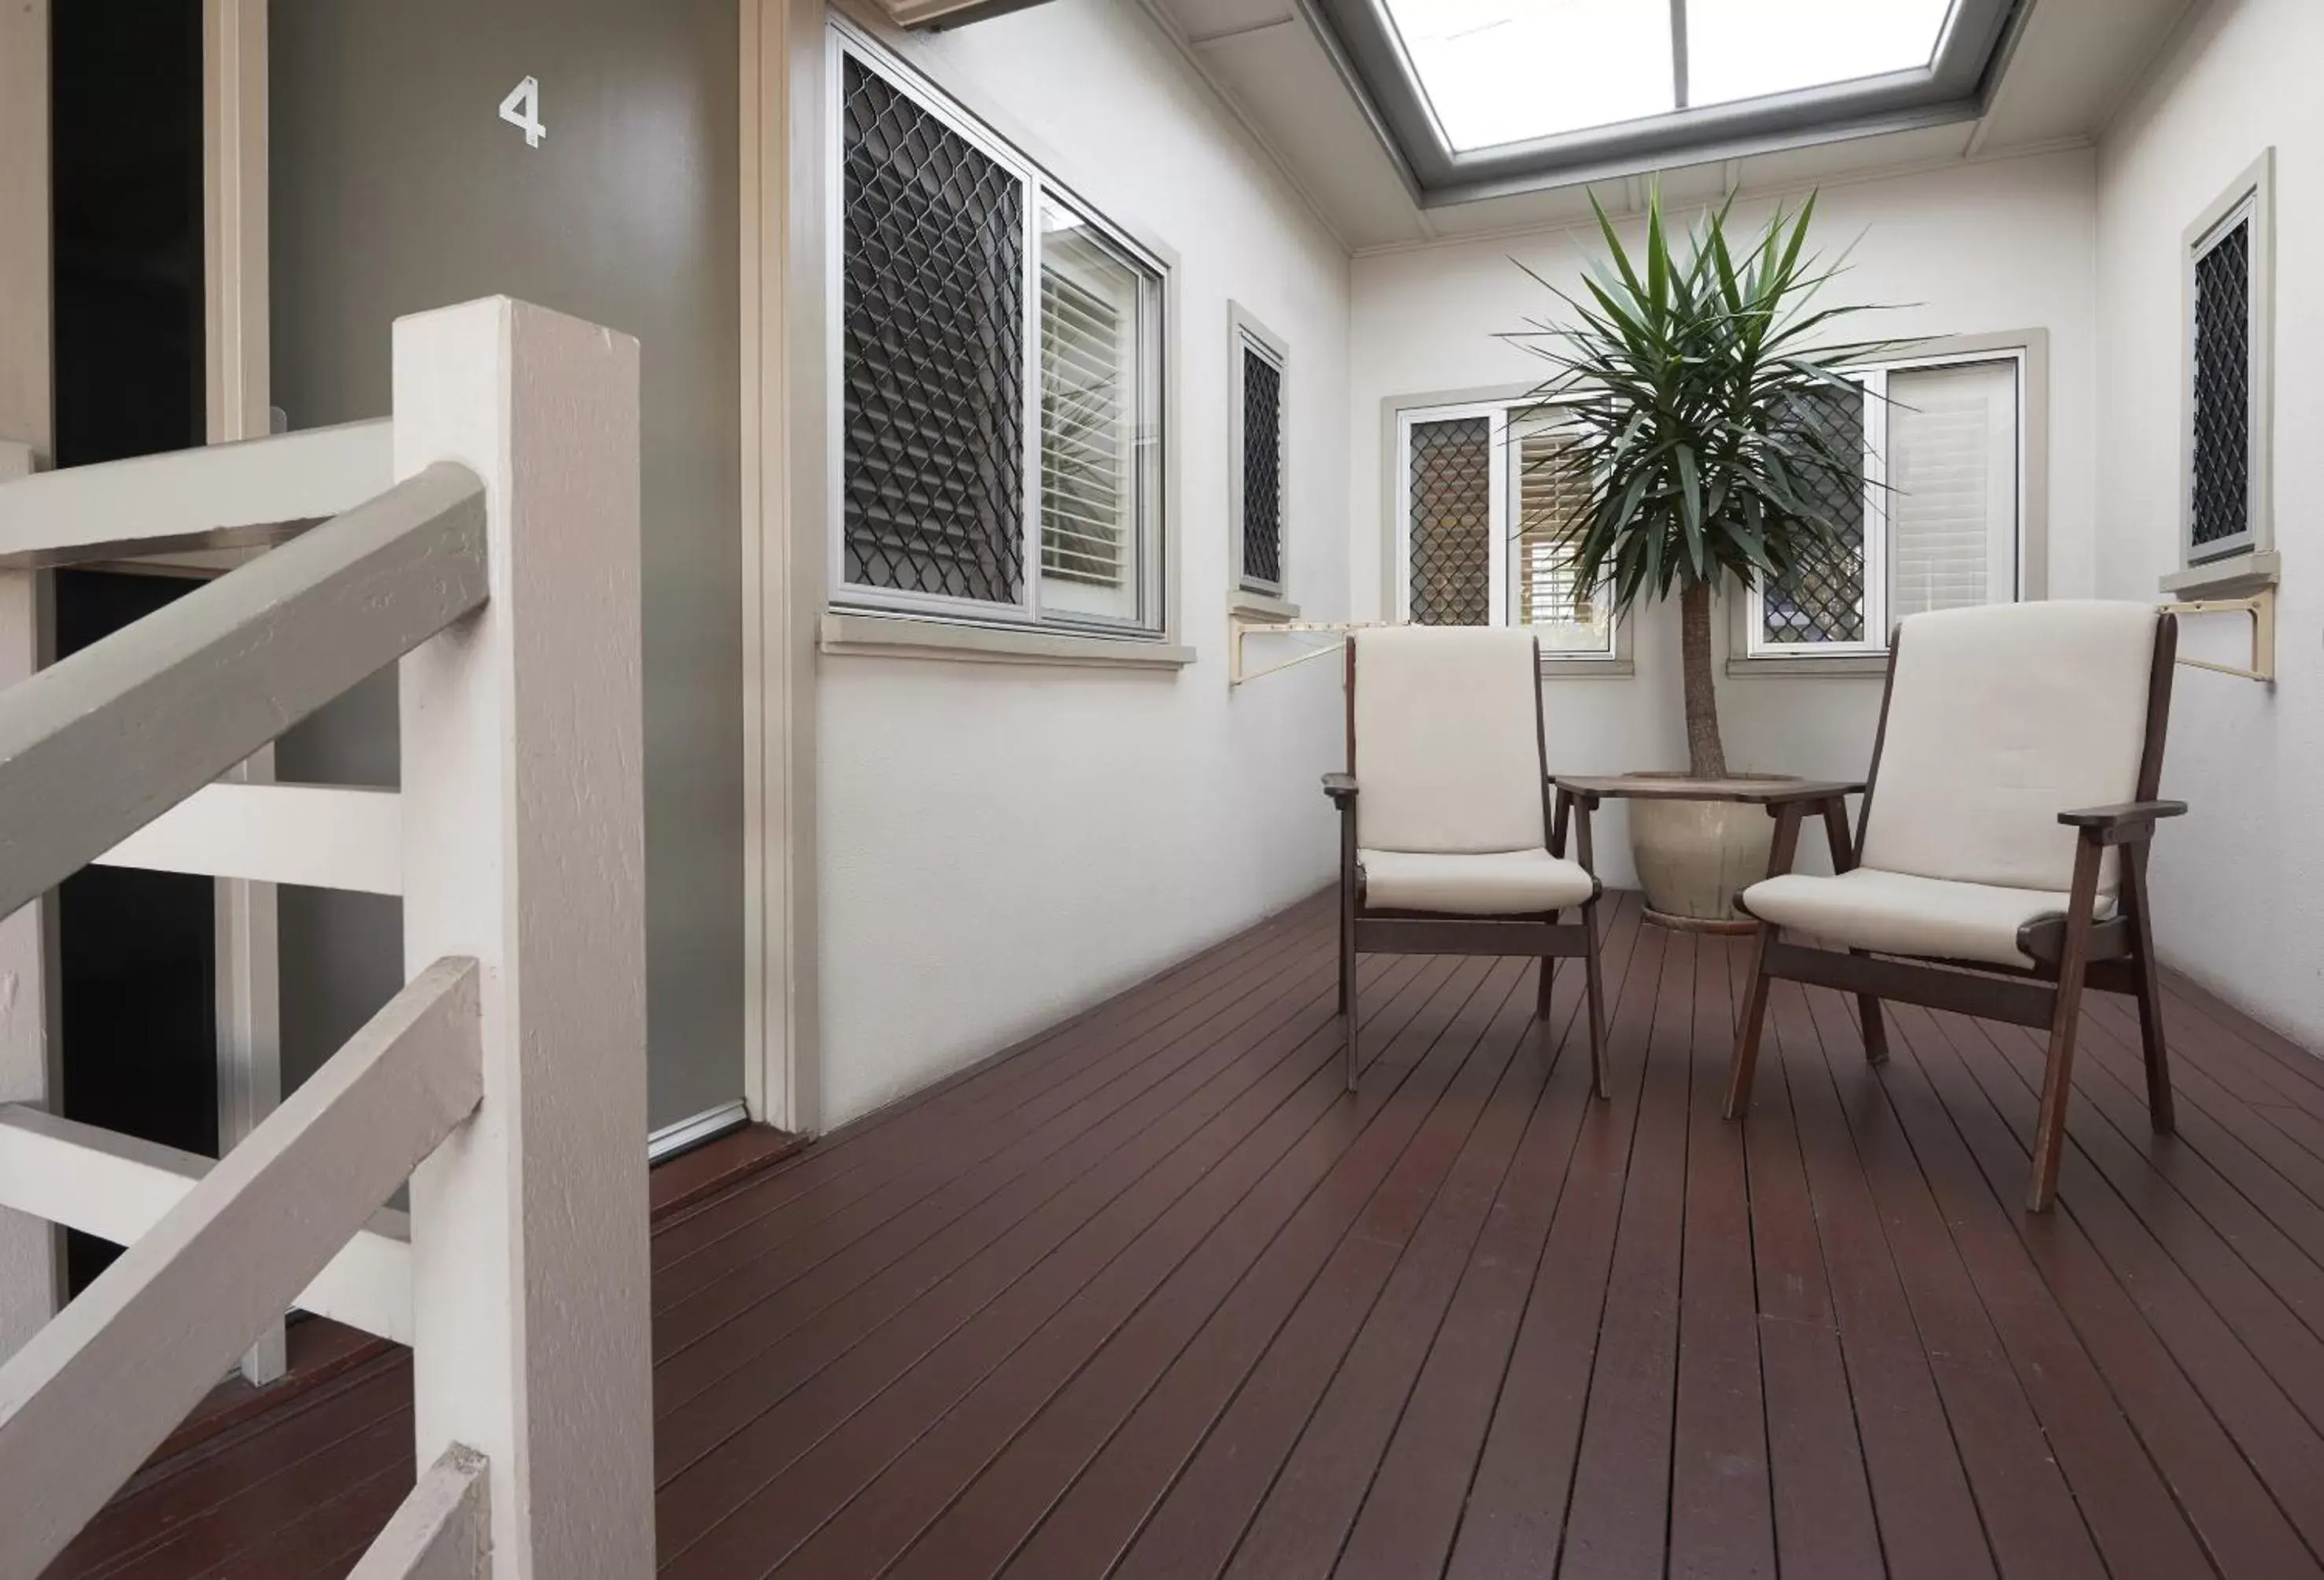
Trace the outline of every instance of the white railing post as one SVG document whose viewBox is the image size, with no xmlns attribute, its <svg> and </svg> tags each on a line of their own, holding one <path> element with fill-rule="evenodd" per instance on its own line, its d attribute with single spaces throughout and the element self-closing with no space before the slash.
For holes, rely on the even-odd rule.
<svg viewBox="0 0 2324 1580">
<path fill-rule="evenodd" d="M 648 1281 L 637 344 L 628 337 L 528 305 L 494 298 L 399 320 L 393 334 L 394 472 L 401 479 L 438 460 L 463 462 L 485 482 L 490 602 L 401 664 L 405 951 L 408 967 L 462 953 L 481 961 L 484 1098 L 474 1119 L 411 1176 L 417 1457 L 426 1466 L 456 1443 L 485 1456 L 495 1580 L 645 1579 L 654 1564 Z"/>
<path fill-rule="evenodd" d="M 0 1101 L 47 1109 L 54 1089 L 47 938 L 51 901 L 43 896 L 0 920 Z M 45 1221 L 0 1207 L 0 1362 L 22 1347 L 60 1308 L 63 1287 L 60 1234 Z M 40 572 L 0 570 L 0 688 L 30 677 L 43 659 L 45 616 Z M 31 473 L 32 447 L 21 442 L 0 442 L 0 484 Z"/>
</svg>

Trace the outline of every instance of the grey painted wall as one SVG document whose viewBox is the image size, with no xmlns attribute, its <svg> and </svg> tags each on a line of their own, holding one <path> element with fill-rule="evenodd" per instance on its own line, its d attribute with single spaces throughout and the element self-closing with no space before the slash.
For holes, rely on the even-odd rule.
<svg viewBox="0 0 2324 1580">
<path fill-rule="evenodd" d="M 642 351 L 646 830 L 651 1119 L 659 1125 L 742 1094 L 742 725 L 738 473 L 737 9 L 734 0 L 273 0 L 269 11 L 273 398 L 298 428 L 378 415 L 389 409 L 389 325 L 398 315 L 499 292 L 536 301 L 635 335 Z M 281 916 L 286 1076 L 309 1070 L 398 985 L 398 921 L 393 902 L 286 890 Z M 362 688 L 282 743 L 281 777 L 380 784 L 394 773 L 392 675 Z M 540 147 L 497 116 L 502 99 L 526 75 L 540 79 Z"/>
</svg>

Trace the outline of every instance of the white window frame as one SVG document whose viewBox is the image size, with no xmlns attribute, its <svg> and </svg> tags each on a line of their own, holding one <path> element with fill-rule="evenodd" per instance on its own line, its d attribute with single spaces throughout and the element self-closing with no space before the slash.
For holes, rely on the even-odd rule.
<svg viewBox="0 0 2324 1580">
<path fill-rule="evenodd" d="M 1511 463 L 1513 440 L 1523 427 L 1515 418 L 1541 407 L 1529 388 L 1389 399 L 1385 410 L 1387 589 L 1393 620 L 1399 625 L 1410 622 L 1411 432 L 1418 424 L 1485 418 L 1489 422 L 1489 625 L 1496 629 L 1514 628 L 1509 567 L 1518 476 Z M 1546 676 L 1619 678 L 1634 673 L 1630 638 L 1632 621 L 1618 613 L 1610 615 L 1608 646 L 1604 652 L 1543 651 L 1540 668 Z"/>
<path fill-rule="evenodd" d="M 1167 512 L 1168 446 L 1172 442 L 1168 394 L 1170 263 L 1105 216 L 1102 210 L 1006 141 L 920 73 L 846 20 L 834 14 L 826 27 L 825 160 L 826 399 L 830 414 L 827 451 L 829 601 L 834 613 L 908 614 L 952 623 L 1154 642 L 1167 641 L 1169 628 Z M 1022 190 L 1023 290 L 1021 583 L 1019 598 L 1011 603 L 875 586 L 846 581 L 844 387 L 844 63 L 852 58 L 1015 178 Z M 1141 297 L 1138 394 L 1141 426 L 1151 427 L 1152 460 L 1137 467 L 1136 545 L 1124 559 L 1137 575 L 1138 613 L 1132 620 L 1045 609 L 1041 595 L 1041 225 L 1048 204 L 1070 211 L 1152 278 Z"/>
<path fill-rule="evenodd" d="M 1963 337 L 1929 343 L 1909 354 L 1870 363 L 1845 371 L 1866 390 L 1865 444 L 1866 617 L 1863 640 L 1792 645 L 1766 640 L 1763 586 L 1757 580 L 1745 596 L 1729 600 L 1737 612 L 1729 629 L 1729 671 L 1877 671 L 1885 668 L 1892 632 L 1887 480 L 1888 380 L 1893 373 L 2006 362 L 2014 363 L 2015 392 L 2015 537 L 2012 602 L 2045 596 L 2042 563 L 2044 547 L 2038 510 L 2043 448 L 2038 424 L 2044 346 L 2038 336 L 2032 335 Z"/>
<path fill-rule="evenodd" d="M 1275 600 L 1288 599 L 1290 580 L 1290 446 L 1291 384 L 1288 345 L 1240 303 L 1230 301 L 1229 479 L 1232 583 L 1237 591 Z M 1251 575 L 1247 569 L 1245 473 L 1246 355 L 1254 353 L 1272 364 L 1277 375 L 1277 577 L 1272 582 Z"/>
<path fill-rule="evenodd" d="M 2181 260 L 2182 359 L 2181 386 L 2178 545 L 2182 575 L 2170 579 L 2172 590 L 2201 592 L 2197 579 L 2205 575 L 2250 575 L 2261 556 L 2273 556 L 2273 413 L 2274 313 L 2274 152 L 2270 146 L 2207 207 L 2184 233 Z M 2194 541 L 2194 451 L 2197 265 L 2238 223 L 2249 220 L 2248 247 L 2246 530 L 2199 547 Z"/>
</svg>

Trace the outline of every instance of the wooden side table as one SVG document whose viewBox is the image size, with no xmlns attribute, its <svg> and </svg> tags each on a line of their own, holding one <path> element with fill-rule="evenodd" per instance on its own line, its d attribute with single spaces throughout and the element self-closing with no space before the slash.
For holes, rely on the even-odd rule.
<svg viewBox="0 0 2324 1580">
<path fill-rule="evenodd" d="M 1788 871 L 1801 822 L 1809 812 L 1820 810 L 1836 871 L 1847 871 L 1855 862 L 1854 842 L 1846 819 L 1845 796 L 1865 791 L 1864 783 L 1773 778 L 1700 779 L 1656 775 L 1633 774 L 1600 776 L 1553 775 L 1549 780 L 1557 791 L 1552 827 L 1552 853 L 1563 855 L 1570 806 L 1576 802 L 1592 810 L 1605 799 L 1717 802 L 1761 805 L 1777 822 L 1770 865 L 1773 870 Z M 1647 907 L 1644 918 L 1659 925 L 1686 931 L 1739 935 L 1756 932 L 1758 924 L 1749 919 L 1713 920 L 1672 916 Z"/>
</svg>

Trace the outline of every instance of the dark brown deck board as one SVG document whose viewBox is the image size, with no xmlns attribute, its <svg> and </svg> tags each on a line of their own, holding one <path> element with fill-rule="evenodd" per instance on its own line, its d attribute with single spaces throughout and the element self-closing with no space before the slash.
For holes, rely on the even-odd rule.
<svg viewBox="0 0 2324 1580">
<path fill-rule="evenodd" d="M 1651 1031 L 1670 934 L 1643 928 L 1610 1022 L 1610 1102 L 1590 1112 L 1539 1263 L 1448 1566 L 1451 1575 L 1482 1577 L 1540 1573 L 1560 1550 L 1604 1311 L 1625 1184 L 1637 1132 L 1646 1062 L 1638 1055 Z"/>
<path fill-rule="evenodd" d="M 1512 968 L 1488 968 L 1481 962 L 1459 962 L 1398 1038 L 1379 1050 L 1371 1085 L 1351 1107 L 1336 1090 L 1341 1073 L 1327 1062 L 1305 1090 L 1328 1099 L 1314 1114 L 1286 1107 L 1274 1133 L 1197 1183 L 1033 1331 L 1010 1352 L 954 1410 L 881 1467 L 879 1484 L 845 1485 L 885 1449 L 890 1418 L 852 1438 L 868 1451 L 821 1456 L 800 1475 L 768 1488 L 736 1528 L 751 1548 L 798 1560 L 798 1574 L 853 1572 L 859 1542 L 881 1563 L 981 1468 L 1127 1322 L 1144 1318 L 1139 1342 L 1112 1353 L 1136 1358 L 1191 1312 L 1205 1311 L 1321 1186 L 1356 1195 L 1383 1159 L 1395 1157 L 1433 1106 L 1391 1100 L 1406 1087 L 1442 1092 L 1471 1058 L 1494 1005 L 1513 988 Z M 957 1377 L 941 1364 L 913 1380 L 941 1398 L 953 1395 Z M 807 1526 L 819 1515 L 839 1513 L 826 1493 L 843 1490 L 849 1507 L 828 1535 Z M 823 1539 L 811 1549 L 782 1539 L 795 1531 Z M 715 1562 L 695 1573 L 724 1574 Z"/>
<path fill-rule="evenodd" d="M 1754 1114 L 1740 1126 L 1717 1117 L 1743 945 L 1646 928 L 1621 896 L 1608 932 L 1613 1099 L 1587 1098 L 1575 969 L 1559 978 L 1550 1070 L 1536 1057 L 1529 964 L 1368 958 L 1361 969 L 1369 1068 L 1358 1098 L 1341 1092 L 1330 907 L 1309 903 L 805 1149 L 697 1160 L 659 1192 L 653 1260 L 663 1569 L 674 1576 L 1351 1576 L 1634 1574 L 2052 1576 L 2324 1575 L 2324 1064 L 2177 978 L 2166 994 L 2181 1125 L 2167 1138 L 2147 1127 L 2135 1017 L 2106 995 L 2092 1000 L 2057 1212 L 2031 1220 L 2019 1208 L 2042 1059 L 2038 1036 L 1944 1015 L 1892 1010 L 1890 1064 L 1866 1066 L 1851 1002 L 1817 989 L 1775 991 Z M 57 1580 L 343 1575 L 411 1484 L 408 1361 L 390 1352 L 156 1459 L 51 1570 Z"/>
<path fill-rule="evenodd" d="M 1897 1209 L 1884 1212 L 1876 1185 L 1896 1162 L 1893 1148 L 1859 1146 L 1840 1105 L 1816 1026 L 1799 988 L 1778 983 L 1770 996 L 1770 1026 L 1783 1081 L 1760 1077 L 1760 1102 L 1788 1101 L 1824 1257 L 1831 1307 L 1886 1564 L 1892 1574 L 1928 1580 L 1996 1573 L 2086 1576 L 2104 1572 L 2068 1491 L 1934 1208 L 1901 1180 Z M 1748 1121 L 1754 1158 L 1766 1147 L 1756 1109 Z M 1818 1488 L 1802 1489 L 1812 1520 Z M 1780 1083 L 1781 1100 L 1765 1094 Z"/>
</svg>

